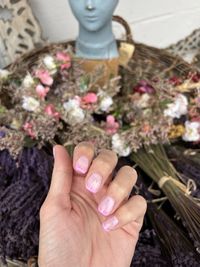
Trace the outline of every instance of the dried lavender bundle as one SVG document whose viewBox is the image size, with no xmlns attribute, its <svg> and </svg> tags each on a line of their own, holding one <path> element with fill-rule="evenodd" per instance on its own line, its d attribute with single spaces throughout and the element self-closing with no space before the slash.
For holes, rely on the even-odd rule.
<svg viewBox="0 0 200 267">
<path fill-rule="evenodd" d="M 148 214 L 151 220 L 153 226 L 158 236 L 163 248 L 162 251 L 166 256 L 166 257 L 171 259 L 172 266 L 177 267 L 187 266 L 188 267 L 198 267 L 200 264 L 200 254 L 197 253 L 195 249 L 185 235 L 179 228 L 166 214 L 162 209 L 158 210 L 155 204 L 149 204 L 148 209 Z"/>
<path fill-rule="evenodd" d="M 163 189 L 164 193 L 168 196 L 168 198 L 176 212 L 181 217 L 183 224 L 187 229 L 190 237 L 194 242 L 195 247 L 199 250 L 200 250 L 200 207 L 196 201 L 191 197 L 187 195 L 179 188 L 174 189 L 174 187 L 173 183 L 168 182 Z"/>
<path fill-rule="evenodd" d="M 148 204 L 147 215 L 155 232 L 157 239 L 161 246 L 162 255 L 167 259 L 169 265 L 177 267 L 184 266 L 199 266 L 200 260 L 200 254 L 198 254 L 196 250 L 187 236 L 183 231 L 180 224 L 179 227 L 169 216 L 170 212 L 167 208 L 168 216 L 164 210 L 157 206 L 154 202 L 154 198 L 152 194 L 147 188 L 146 184 L 143 177 L 139 177 L 137 184 L 140 193 L 148 200 Z"/>
<path fill-rule="evenodd" d="M 11 259 L 20 259 L 26 262 L 30 257 L 38 255 L 39 229 L 39 211 L 48 191 L 52 169 L 53 157 L 43 150 L 39 150 L 35 148 L 24 149 L 16 162 L 14 161 L 7 151 L 0 152 L 0 166 L 1 170 L 0 177 L 0 251 L 0 257 L 5 260 L 5 256 Z"/>
<path fill-rule="evenodd" d="M 177 172 L 173 166 L 170 162 L 162 145 L 154 145 L 156 146 L 145 147 L 137 152 L 132 154 L 132 159 L 158 184 L 165 194 L 175 210 L 180 217 L 184 225 L 187 229 L 191 238 L 193 239 L 195 247 L 198 249 L 200 248 L 200 207 L 197 201 L 193 198 L 187 194 L 186 186 L 178 180 Z"/>
<path fill-rule="evenodd" d="M 173 147 L 170 147 L 166 150 L 170 158 L 172 163 L 181 175 L 185 182 L 186 183 L 191 179 L 194 181 L 197 187 L 192 194 L 194 196 L 198 198 L 200 198 L 200 179 L 199 175 L 200 171 L 200 160 L 199 153 L 196 153 L 194 149 L 194 151 L 189 151 L 186 153 L 184 153 L 188 151 L 186 150 L 177 146 Z"/>
</svg>

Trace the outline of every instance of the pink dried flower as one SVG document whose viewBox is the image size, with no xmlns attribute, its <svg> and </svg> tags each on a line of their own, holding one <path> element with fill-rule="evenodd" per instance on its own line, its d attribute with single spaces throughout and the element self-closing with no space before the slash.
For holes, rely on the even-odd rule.
<svg viewBox="0 0 200 267">
<path fill-rule="evenodd" d="M 143 94 L 148 93 L 146 94 L 151 94 L 155 93 L 155 89 L 149 84 L 148 83 L 147 81 L 143 80 L 141 80 L 138 85 L 134 88 L 134 92 L 139 92 L 137 93 Z"/>
<path fill-rule="evenodd" d="M 193 122 L 199 122 L 200 124 L 200 116 L 198 116 L 193 118 L 190 120 Z"/>
<path fill-rule="evenodd" d="M 56 56 L 57 60 L 62 62 L 63 64 L 62 63 L 61 68 L 62 70 L 66 69 L 69 69 L 71 66 L 71 58 L 69 54 L 65 53 L 60 51 L 61 52 L 57 52 Z"/>
<path fill-rule="evenodd" d="M 193 119 L 199 116 L 199 112 L 197 108 L 195 106 L 191 106 L 188 112 L 188 115 Z"/>
<path fill-rule="evenodd" d="M 33 139 L 36 137 L 33 131 L 33 126 L 30 122 L 26 122 L 23 126 L 23 130 Z"/>
<path fill-rule="evenodd" d="M 56 111 L 55 106 L 52 104 L 50 104 L 46 106 L 45 109 L 45 113 L 49 115 L 49 116 L 53 116 L 54 118 L 59 119 L 60 117 L 60 113 Z"/>
<path fill-rule="evenodd" d="M 60 52 L 57 52 L 56 56 L 57 60 L 65 62 L 70 61 L 71 61 L 71 57 L 69 56 L 70 55 L 64 52 L 58 51 Z"/>
<path fill-rule="evenodd" d="M 148 123 L 144 123 L 144 125 L 142 127 L 142 132 L 146 133 L 147 134 L 151 131 L 151 127 Z"/>
<path fill-rule="evenodd" d="M 200 106 L 200 96 L 199 96 L 195 98 L 194 101 L 197 105 L 199 108 Z"/>
<path fill-rule="evenodd" d="M 188 79 L 190 79 L 195 83 L 199 82 L 200 80 L 200 73 L 198 72 L 190 72 L 188 75 Z"/>
<path fill-rule="evenodd" d="M 61 65 L 61 70 L 69 69 L 71 67 L 71 63 L 65 63 Z"/>
<path fill-rule="evenodd" d="M 173 86 L 177 86 L 182 84 L 183 82 L 181 78 L 176 76 L 174 76 L 169 79 L 169 83 L 173 85 Z"/>
<path fill-rule="evenodd" d="M 39 84 L 38 86 L 37 84 L 36 91 L 40 98 L 44 100 L 44 99 L 49 91 L 51 89 L 48 87 L 44 87 L 43 85 Z"/>
<path fill-rule="evenodd" d="M 85 104 L 92 104 L 97 103 L 98 99 L 97 95 L 94 93 L 89 93 L 83 97 L 82 100 Z"/>
<path fill-rule="evenodd" d="M 106 119 L 106 132 L 109 134 L 114 134 L 118 131 L 119 127 L 119 123 L 115 121 L 115 119 L 113 115 L 108 115 Z"/>
<path fill-rule="evenodd" d="M 45 85 L 50 86 L 53 84 L 53 79 L 50 75 L 50 73 L 46 70 L 37 70 L 35 74 L 37 78 L 39 78 L 41 82 Z"/>
</svg>

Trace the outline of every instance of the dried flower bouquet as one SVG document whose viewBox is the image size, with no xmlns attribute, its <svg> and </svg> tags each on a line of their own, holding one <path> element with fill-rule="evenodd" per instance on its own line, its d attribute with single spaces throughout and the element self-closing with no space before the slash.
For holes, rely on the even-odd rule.
<svg viewBox="0 0 200 267">
<path fill-rule="evenodd" d="M 200 74 L 191 68 L 190 72 L 180 71 L 180 65 L 175 68 L 178 74 L 174 75 L 174 71 L 155 72 L 150 76 L 148 70 L 144 70 L 136 66 L 133 73 L 130 67 L 137 63 L 132 58 L 128 67 L 121 69 L 119 76 L 111 78 L 104 86 L 100 86 L 97 81 L 101 78 L 103 71 L 101 65 L 93 73 L 85 73 L 81 66 L 81 62 L 76 59 L 71 46 L 57 48 L 44 53 L 35 60 L 30 60 L 27 69 L 23 65 L 16 68 L 0 71 L 0 148 L 2 152 L 9 151 L 10 155 L 16 160 L 23 156 L 23 147 L 28 147 L 48 149 L 49 144 L 60 143 L 67 147 L 75 145 L 81 141 L 86 140 L 94 143 L 99 149 L 103 147 L 112 149 L 122 157 L 130 156 L 160 187 L 171 203 L 174 209 L 181 219 L 197 249 L 200 243 L 200 210 L 199 203 L 187 189 L 187 185 L 172 165 L 164 149 L 164 145 L 169 148 L 178 143 L 196 149 L 200 141 L 200 94 L 198 89 L 200 85 Z M 37 189 L 41 194 L 41 199 L 45 198 L 41 190 L 47 191 L 47 185 L 37 184 L 32 192 L 34 199 Z M 7 200 L 4 195 L 0 196 L 2 210 Z M 17 184 L 21 188 L 23 179 Z M 21 255 L 25 255 L 25 251 L 20 251 Z M 14 188 L 9 188 L 10 194 Z M 28 230 L 31 225 L 26 225 Z M 18 210 L 16 205 L 16 215 Z"/>
</svg>

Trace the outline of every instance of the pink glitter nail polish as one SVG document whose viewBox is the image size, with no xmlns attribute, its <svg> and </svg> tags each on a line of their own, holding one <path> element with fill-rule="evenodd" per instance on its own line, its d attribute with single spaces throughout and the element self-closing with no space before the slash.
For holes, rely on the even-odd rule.
<svg viewBox="0 0 200 267">
<path fill-rule="evenodd" d="M 86 186 L 87 190 L 88 190 L 93 193 L 97 193 L 100 188 L 102 182 L 102 178 L 101 175 L 100 175 L 97 173 L 93 173 L 88 179 L 86 183 Z"/>
<path fill-rule="evenodd" d="M 103 214 L 104 216 L 108 216 L 111 212 L 113 209 L 115 202 L 113 198 L 108 196 L 107 197 L 106 196 L 100 204 L 99 204 L 98 208 L 99 212 Z"/>
<path fill-rule="evenodd" d="M 79 172 L 77 173 L 85 174 L 87 172 L 89 165 L 89 161 L 87 157 L 83 156 L 81 156 L 77 161 L 75 165 L 75 171 Z"/>
<path fill-rule="evenodd" d="M 105 222 L 104 221 L 102 225 L 105 231 L 109 231 L 113 229 L 117 226 L 119 222 L 117 218 L 117 217 L 114 216 L 110 218 L 106 221 Z"/>
</svg>

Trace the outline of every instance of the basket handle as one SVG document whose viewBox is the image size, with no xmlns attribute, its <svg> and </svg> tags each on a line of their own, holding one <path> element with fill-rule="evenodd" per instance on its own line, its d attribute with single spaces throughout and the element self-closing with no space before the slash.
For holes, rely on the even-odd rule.
<svg viewBox="0 0 200 267">
<path fill-rule="evenodd" d="M 130 27 L 127 21 L 122 18 L 123 17 L 118 16 L 114 15 L 116 16 L 113 16 L 112 20 L 119 23 L 120 24 L 124 27 L 126 34 L 126 40 L 128 43 L 132 43 L 134 42 L 133 39 L 132 32 Z"/>
</svg>

